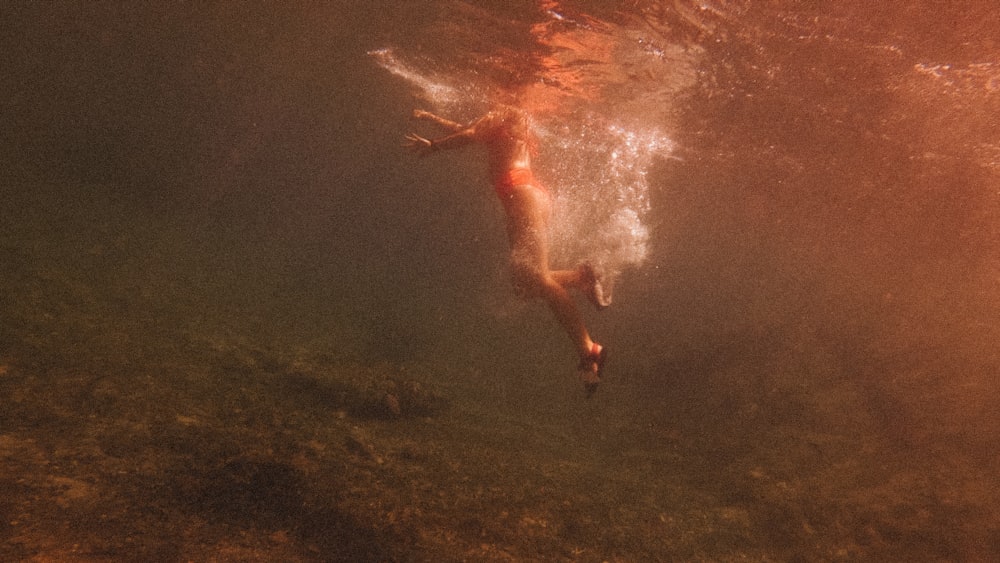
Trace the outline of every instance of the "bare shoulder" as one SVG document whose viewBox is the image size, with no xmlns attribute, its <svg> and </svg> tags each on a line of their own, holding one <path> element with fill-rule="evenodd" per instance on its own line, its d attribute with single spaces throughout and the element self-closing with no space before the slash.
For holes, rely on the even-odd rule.
<svg viewBox="0 0 1000 563">
<path fill-rule="evenodd" d="M 482 116 L 476 123 L 477 126 L 485 130 L 499 128 L 504 122 L 504 114 L 500 111 L 493 110 Z"/>
<path fill-rule="evenodd" d="M 527 114 L 523 111 L 516 108 L 506 106 L 493 109 L 478 120 L 473 126 L 476 129 L 477 135 L 484 136 L 494 135 L 498 133 L 504 133 L 510 136 L 520 136 L 525 134 L 529 126 L 529 122 Z"/>
<path fill-rule="evenodd" d="M 489 112 L 470 123 L 466 130 L 476 138 L 480 139 L 484 139 L 490 136 L 502 126 L 502 121 L 497 114 L 493 112 Z"/>
</svg>

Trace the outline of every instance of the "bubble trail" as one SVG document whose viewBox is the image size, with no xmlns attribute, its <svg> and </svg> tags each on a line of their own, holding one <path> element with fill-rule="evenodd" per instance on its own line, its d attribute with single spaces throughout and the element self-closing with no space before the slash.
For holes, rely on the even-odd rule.
<svg viewBox="0 0 1000 563">
<path fill-rule="evenodd" d="M 585 260 L 603 270 L 610 283 L 624 270 L 642 265 L 649 254 L 650 170 L 659 159 L 671 158 L 675 146 L 662 123 L 677 93 L 694 82 L 692 54 L 662 41 L 656 34 L 640 27 L 601 20 L 566 6 L 564 2 L 546 1 L 539 4 L 538 22 L 510 22 L 510 35 L 526 32 L 534 41 L 529 45 L 499 49 L 484 37 L 482 42 L 465 41 L 466 52 L 442 54 L 441 61 L 413 56 L 391 49 L 381 49 L 370 53 L 383 68 L 414 86 L 418 95 L 435 110 L 457 121 L 469 120 L 490 106 L 490 90 L 496 86 L 496 74 L 486 67 L 492 63 L 505 70 L 521 61 L 533 61 L 529 79 L 520 81 L 519 104 L 533 116 L 533 127 L 540 141 L 540 152 L 533 164 L 536 174 L 554 195 L 556 205 L 550 233 L 553 267 L 568 267 Z M 492 19 L 492 14 L 481 14 L 482 19 Z"/>
</svg>

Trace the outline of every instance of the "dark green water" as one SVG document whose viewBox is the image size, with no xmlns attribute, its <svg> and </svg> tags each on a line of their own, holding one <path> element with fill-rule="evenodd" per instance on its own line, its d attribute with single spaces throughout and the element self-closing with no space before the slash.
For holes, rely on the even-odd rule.
<svg viewBox="0 0 1000 563">
<path fill-rule="evenodd" d="M 1000 21 L 989 3 L 629 2 L 437 2 L 292 4 L 15 3 L 3 8 L 0 69 L 0 559 L 36 561 L 857 561 L 980 561 L 1000 555 L 997 473 L 1000 280 Z M 419 160 L 400 148 L 412 108 L 433 106 L 466 119 L 480 107 L 485 87 L 512 70 L 546 77 L 560 108 L 539 116 L 545 142 L 539 162 L 565 213 L 555 242 L 567 261 L 592 251 L 621 271 L 612 309 L 586 317 L 593 333 L 611 349 L 607 379 L 594 399 L 584 400 L 571 347 L 541 303 L 518 301 L 509 287 L 503 219 L 475 150 Z M 652 131 L 660 142 L 655 151 L 607 156 Z M 389 49 L 412 75 L 389 72 L 371 53 Z M 453 87 L 460 97 L 428 96 L 427 84 Z"/>
</svg>

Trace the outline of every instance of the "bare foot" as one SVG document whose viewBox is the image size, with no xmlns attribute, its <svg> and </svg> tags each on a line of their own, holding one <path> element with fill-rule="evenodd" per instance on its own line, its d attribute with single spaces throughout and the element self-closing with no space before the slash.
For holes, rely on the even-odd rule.
<svg viewBox="0 0 1000 563">
<path fill-rule="evenodd" d="M 583 292 L 587 298 L 595 307 L 599 311 L 607 307 L 611 304 L 611 295 L 610 288 L 605 288 L 602 283 L 601 277 L 597 274 L 592 265 L 587 262 L 578 267 L 584 282 L 584 287 Z"/>
<path fill-rule="evenodd" d="M 593 343 L 590 353 L 581 359 L 579 366 L 579 376 L 584 385 L 586 393 L 586 397 L 589 398 L 595 393 L 601 381 L 601 377 L 607 356 L 607 351 L 603 346 L 597 343 Z"/>
</svg>

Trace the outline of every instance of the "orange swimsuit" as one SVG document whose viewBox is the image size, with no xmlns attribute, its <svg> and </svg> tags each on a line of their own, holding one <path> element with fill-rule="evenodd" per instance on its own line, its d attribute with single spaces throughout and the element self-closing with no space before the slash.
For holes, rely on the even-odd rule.
<svg viewBox="0 0 1000 563">
<path fill-rule="evenodd" d="M 501 199 L 509 198 L 517 186 L 529 186 L 538 189 L 544 193 L 548 193 L 545 187 L 536 180 L 530 168 L 512 168 L 504 171 L 497 177 L 494 178 L 494 187 L 497 194 Z"/>
</svg>

